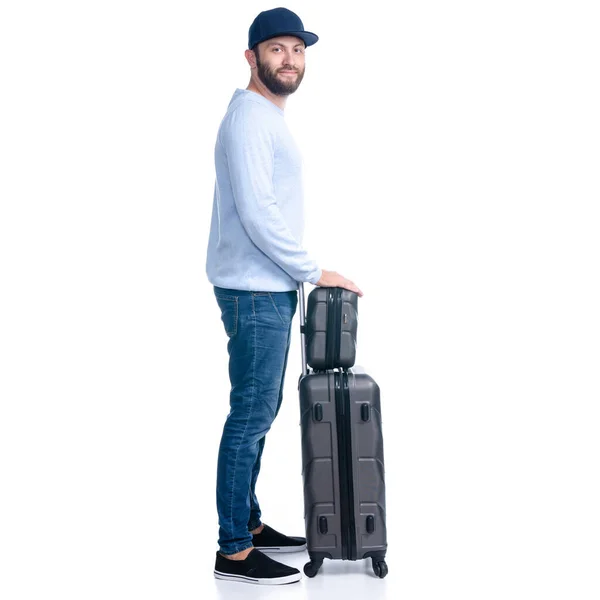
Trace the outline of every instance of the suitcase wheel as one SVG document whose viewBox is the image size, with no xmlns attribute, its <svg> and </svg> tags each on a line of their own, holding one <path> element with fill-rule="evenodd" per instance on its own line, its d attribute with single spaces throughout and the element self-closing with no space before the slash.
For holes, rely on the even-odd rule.
<svg viewBox="0 0 600 600">
<path fill-rule="evenodd" d="M 305 574 L 310 578 L 315 577 L 319 570 L 322 565 L 322 561 L 311 561 L 306 563 L 303 569 Z"/>
<path fill-rule="evenodd" d="M 373 570 L 376 576 L 380 578 L 384 578 L 388 573 L 388 569 L 386 561 L 373 558 L 372 563 Z"/>
</svg>

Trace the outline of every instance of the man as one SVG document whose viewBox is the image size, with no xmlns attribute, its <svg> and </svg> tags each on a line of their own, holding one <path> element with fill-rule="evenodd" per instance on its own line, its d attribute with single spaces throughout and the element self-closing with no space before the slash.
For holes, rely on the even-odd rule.
<svg viewBox="0 0 600 600">
<path fill-rule="evenodd" d="M 318 286 L 343 287 L 363 296 L 356 285 L 335 272 L 322 270 L 301 245 L 303 233 L 303 203 L 300 156 L 283 118 L 287 97 L 298 89 L 305 73 L 305 49 L 319 40 L 315 34 L 305 31 L 299 16 L 283 7 L 259 13 L 249 29 L 249 49 L 244 52 L 251 70 L 250 82 L 246 90 L 236 89 L 220 126 L 215 147 L 216 182 L 206 267 L 209 280 L 213 285 L 228 340 L 230 391 L 230 410 L 222 434 L 217 467 L 217 506 L 219 518 L 219 551 L 216 558 L 215 578 L 265 584 L 283 584 L 299 581 L 301 576 L 298 570 L 273 560 L 261 551 L 281 552 L 300 551 L 306 548 L 306 539 L 283 535 L 261 522 L 261 513 L 255 490 L 266 434 L 280 409 L 291 334 L 291 325 L 297 306 L 297 282 L 308 282 Z"/>
</svg>

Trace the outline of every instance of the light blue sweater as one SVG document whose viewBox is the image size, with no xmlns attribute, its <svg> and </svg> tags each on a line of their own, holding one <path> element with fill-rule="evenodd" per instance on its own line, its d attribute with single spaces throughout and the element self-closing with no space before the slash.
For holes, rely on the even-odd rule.
<svg viewBox="0 0 600 600">
<path fill-rule="evenodd" d="M 295 290 L 299 281 L 316 284 L 321 276 L 321 270 L 313 259 L 301 245 L 304 229 L 302 171 L 302 159 L 284 120 L 284 111 L 261 95 L 248 90 L 236 89 L 219 128 L 215 148 L 215 163 L 216 175 L 211 226 L 207 253 L 206 270 L 209 281 L 215 286 L 232 289 L 275 292 Z"/>
</svg>

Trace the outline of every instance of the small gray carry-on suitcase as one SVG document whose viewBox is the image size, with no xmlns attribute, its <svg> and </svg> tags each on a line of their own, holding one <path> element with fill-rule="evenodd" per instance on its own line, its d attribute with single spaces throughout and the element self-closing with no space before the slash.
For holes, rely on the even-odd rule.
<svg viewBox="0 0 600 600">
<path fill-rule="evenodd" d="M 382 579 L 388 572 L 385 556 L 387 551 L 383 446 L 380 404 L 380 391 L 376 382 L 366 374 L 340 368 L 317 372 L 307 370 L 305 349 L 305 323 L 304 288 L 299 284 L 303 372 L 299 382 L 306 538 L 310 561 L 305 565 L 304 572 L 309 577 L 314 577 L 325 559 L 357 560 L 371 558 L 374 573 Z"/>
<path fill-rule="evenodd" d="M 358 295 L 342 288 L 333 288 L 315 287 L 308 296 L 307 305 L 305 334 L 307 362 L 309 366 L 316 370 L 324 370 L 336 368 L 349 368 L 354 365 L 356 353 L 357 329 L 357 309 Z"/>
</svg>

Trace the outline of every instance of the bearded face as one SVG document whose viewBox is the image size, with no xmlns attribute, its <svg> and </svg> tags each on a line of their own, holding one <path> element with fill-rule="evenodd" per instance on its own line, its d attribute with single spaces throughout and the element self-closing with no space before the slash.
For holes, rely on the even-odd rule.
<svg viewBox="0 0 600 600">
<path fill-rule="evenodd" d="M 261 61 L 260 53 L 257 47 L 255 51 L 258 77 L 272 94 L 280 96 L 287 96 L 295 92 L 298 88 L 304 76 L 305 69 L 303 59 L 301 68 L 296 64 L 291 64 L 287 63 L 281 59 L 277 60 L 277 53 L 274 54 L 275 60 L 270 60 L 264 57 Z"/>
</svg>

